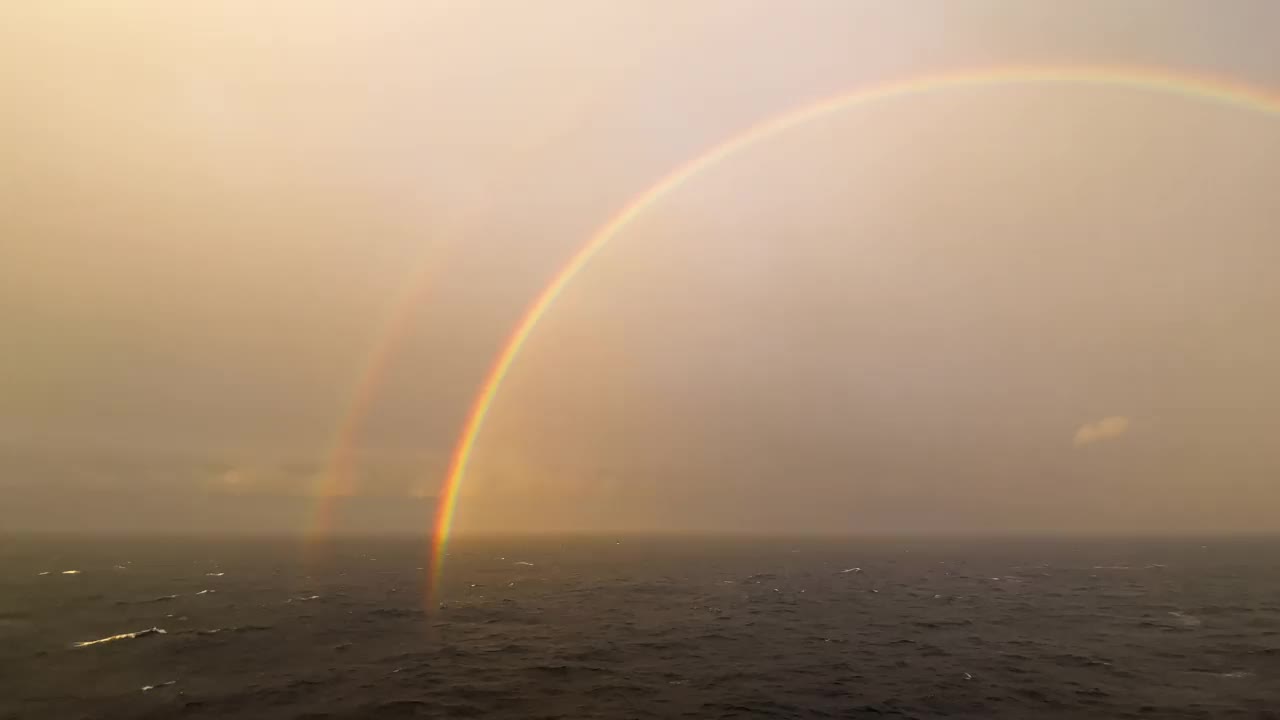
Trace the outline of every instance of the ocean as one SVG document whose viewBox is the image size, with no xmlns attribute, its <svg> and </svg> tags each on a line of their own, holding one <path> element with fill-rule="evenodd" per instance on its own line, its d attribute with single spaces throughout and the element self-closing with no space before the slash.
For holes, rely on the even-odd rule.
<svg viewBox="0 0 1280 720">
<path fill-rule="evenodd" d="M 520 537 L 457 540 L 433 592 L 425 542 L 419 539 L 335 539 L 318 548 L 283 539 L 4 537 L 0 546 L 0 718 L 837 718 L 1280 718 L 1280 538 L 1158 540 L 623 537 Z"/>
</svg>

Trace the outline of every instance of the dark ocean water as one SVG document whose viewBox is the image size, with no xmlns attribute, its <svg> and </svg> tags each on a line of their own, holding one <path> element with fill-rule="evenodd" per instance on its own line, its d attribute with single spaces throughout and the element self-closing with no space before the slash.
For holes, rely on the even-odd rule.
<svg viewBox="0 0 1280 720">
<path fill-rule="evenodd" d="M 601 718 L 893 717 L 898 718 L 1280 718 L 1280 540 L 1096 541 L 605 539 L 506 539 L 456 543 L 433 611 L 424 612 L 425 550 L 420 541 L 339 541 L 307 560 L 296 543 L 264 540 L 130 540 L 16 538 L 0 545 L 0 718 L 398 718 L 402 717 Z M 166 631 L 82 647 L 73 644 L 152 628 Z"/>
</svg>

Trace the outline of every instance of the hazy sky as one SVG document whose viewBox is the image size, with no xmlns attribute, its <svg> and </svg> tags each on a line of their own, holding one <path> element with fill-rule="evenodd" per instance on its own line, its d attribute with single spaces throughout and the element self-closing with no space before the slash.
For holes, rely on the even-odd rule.
<svg viewBox="0 0 1280 720">
<path fill-rule="evenodd" d="M 87 486 L 123 504 L 159 492 L 185 498 L 184 513 L 211 523 L 210 493 L 265 507 L 269 496 L 314 494 L 378 337 L 413 277 L 429 278 L 357 433 L 359 489 L 370 496 L 433 494 L 477 386 L 523 308 L 596 226 L 672 167 L 756 120 L 841 91 L 920 73 L 1006 63 L 1127 63 L 1196 70 L 1280 89 L 1280 4 L 1257 2 L 746 2 L 157 2 L 26 2 L 0 8 L 0 63 L 7 107 L 0 119 L 0 482 L 26 525 L 76 521 Z M 480 439 L 461 526 L 487 529 L 1046 530 L 1280 529 L 1279 362 L 1280 119 L 1185 99 L 1110 89 L 1030 88 L 959 91 L 901 99 L 831 116 L 756 147 L 705 173 L 640 218 L 574 283 L 531 340 Z M 263 511 L 235 527 L 279 529 L 297 521 Z M 164 525 L 143 512 L 129 522 Z"/>
</svg>

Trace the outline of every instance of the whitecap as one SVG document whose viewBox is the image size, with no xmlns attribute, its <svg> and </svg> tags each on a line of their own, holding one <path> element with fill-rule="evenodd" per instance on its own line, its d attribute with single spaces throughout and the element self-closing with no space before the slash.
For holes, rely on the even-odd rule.
<svg viewBox="0 0 1280 720">
<path fill-rule="evenodd" d="M 73 643 L 73 647 L 79 648 L 127 639 L 133 639 L 144 636 L 154 634 L 167 634 L 166 630 L 157 627 L 153 627 L 148 629 L 128 633 L 124 633 L 95 640 L 79 642 Z"/>
<path fill-rule="evenodd" d="M 270 626 L 252 625 L 246 625 L 242 626 L 235 626 L 215 628 L 201 630 L 185 631 L 189 633 L 193 632 L 197 635 L 212 635 L 220 633 L 237 633 L 268 630 Z"/>
<path fill-rule="evenodd" d="M 82 573 L 77 569 L 73 570 L 66 570 L 61 572 L 61 574 L 66 575 L 74 575 Z"/>
<path fill-rule="evenodd" d="M 163 687 L 175 685 L 177 680 L 173 680 L 165 682 L 154 685 L 147 685 L 142 687 L 141 690 L 142 692 L 146 692 Z"/>
</svg>

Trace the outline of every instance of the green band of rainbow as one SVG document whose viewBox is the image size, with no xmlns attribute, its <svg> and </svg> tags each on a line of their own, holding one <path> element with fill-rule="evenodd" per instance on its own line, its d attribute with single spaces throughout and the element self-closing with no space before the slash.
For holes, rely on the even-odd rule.
<svg viewBox="0 0 1280 720">
<path fill-rule="evenodd" d="M 864 88 L 824 99 L 760 122 L 710 148 L 666 175 L 628 202 L 587 240 L 530 304 L 497 355 L 474 400 L 452 454 L 451 461 L 440 492 L 431 541 L 431 577 L 428 589 L 429 599 L 439 583 L 461 486 L 486 418 L 510 370 L 531 334 L 562 292 L 604 247 L 640 214 L 692 178 L 742 150 L 812 120 L 834 112 L 878 102 L 938 91 L 1007 85 L 1058 84 L 1112 87 L 1173 95 L 1271 114 L 1280 114 L 1280 99 L 1261 89 L 1218 77 L 1153 68 L 1086 65 L 1026 66 L 984 68 L 915 77 Z"/>
</svg>

